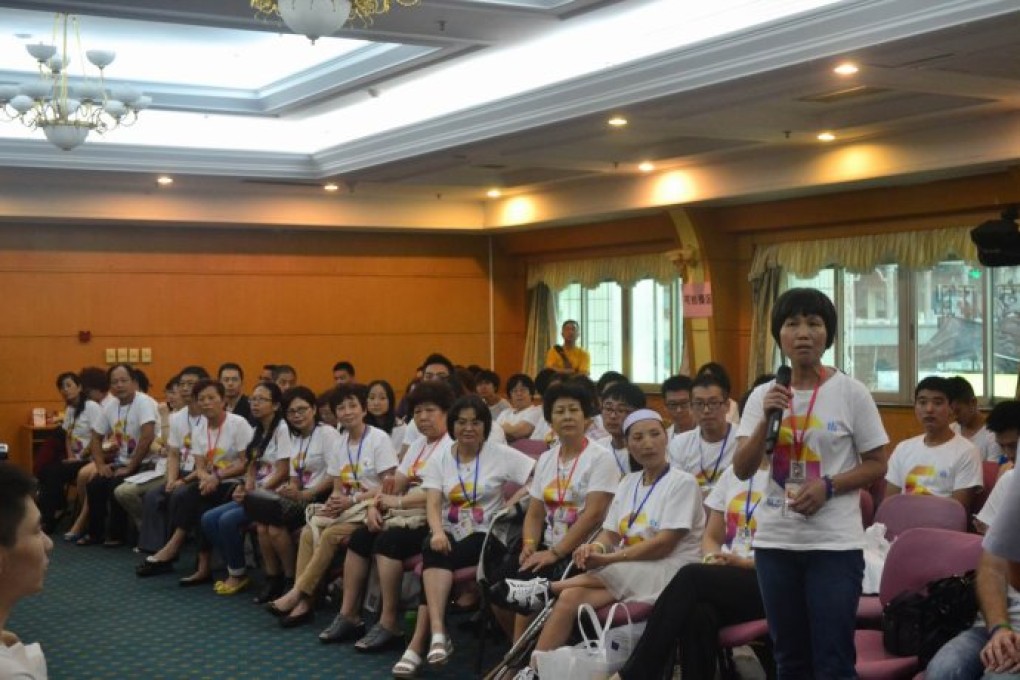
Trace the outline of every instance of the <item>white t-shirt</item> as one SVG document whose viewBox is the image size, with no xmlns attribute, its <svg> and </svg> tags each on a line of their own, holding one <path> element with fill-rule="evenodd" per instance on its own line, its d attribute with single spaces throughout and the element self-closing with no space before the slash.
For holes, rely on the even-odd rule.
<svg viewBox="0 0 1020 680">
<path fill-rule="evenodd" d="M 421 433 L 412 417 L 412 419 L 406 424 L 403 439 L 403 444 L 409 446 L 415 442 L 418 438 L 422 437 Z"/>
<path fill-rule="evenodd" d="M 725 546 L 732 546 L 734 538 L 739 531 L 747 527 L 750 531 L 752 538 L 757 528 L 757 523 L 755 517 L 768 485 L 770 474 L 768 470 L 758 470 L 752 478 L 746 481 L 739 481 L 731 465 L 725 469 L 705 500 L 706 507 L 723 514 L 725 526 Z"/>
<path fill-rule="evenodd" d="M 80 461 L 87 451 L 95 425 L 103 418 L 102 410 L 99 404 L 87 399 L 81 413 L 77 414 L 75 408 L 69 406 L 66 411 L 63 426 L 64 430 L 70 434 L 71 454 Z"/>
<path fill-rule="evenodd" d="M 984 524 L 990 527 L 999 513 L 1011 479 L 1016 468 L 1007 471 L 999 478 L 986 500 L 980 511 L 975 517 Z"/>
<path fill-rule="evenodd" d="M 832 476 L 858 466 L 860 454 L 884 446 L 888 438 L 871 395 L 862 383 L 837 371 L 821 384 L 805 433 L 805 418 L 814 390 L 794 390 L 793 411 L 796 415 L 797 437 L 803 436 L 802 458 L 806 480 L 818 479 L 825 475 Z M 839 494 L 826 502 L 818 512 L 809 517 L 784 511 L 785 499 L 784 487 L 794 452 L 791 415 L 788 409 L 784 414 L 775 451 L 770 462 L 771 475 L 766 498 L 756 511 L 757 527 L 754 548 L 776 548 L 796 550 L 863 550 L 864 541 L 858 492 Z M 764 418 L 762 403 L 764 395 L 775 381 L 758 386 L 750 396 L 735 435 L 739 438 L 749 436 Z"/>
<path fill-rule="evenodd" d="M 668 455 L 672 465 L 695 476 L 703 491 L 708 493 L 732 461 L 733 454 L 736 448 L 736 426 L 728 424 L 723 439 L 713 443 L 706 442 L 702 436 L 700 427 L 681 433 L 668 442 Z"/>
<path fill-rule="evenodd" d="M 111 435 L 117 446 L 116 465 L 127 465 L 141 435 L 141 426 L 153 422 L 155 429 L 155 438 L 159 438 L 159 419 L 157 402 L 143 392 L 136 392 L 130 404 L 122 404 L 116 399 L 107 403 L 103 410 L 103 418 L 98 419 L 94 425 L 95 432 L 104 437 Z M 151 452 L 144 461 L 150 461 L 155 455 Z"/>
<path fill-rule="evenodd" d="M 540 421 L 543 420 L 543 411 L 541 406 L 536 405 L 531 405 L 517 412 L 513 408 L 503 411 L 497 419 L 495 424 L 504 427 L 508 425 L 516 425 L 525 422 L 529 423 L 533 428 L 537 427 Z M 528 438 L 533 438 L 534 429 L 532 433 Z"/>
<path fill-rule="evenodd" d="M 47 666 L 41 647 L 37 642 L 27 645 L 20 642 L 8 647 L 0 643 L 0 677 L 4 680 L 47 680 Z"/>
<path fill-rule="evenodd" d="M 430 444 L 425 437 L 420 437 L 408 450 L 398 468 L 398 472 L 409 479 L 409 488 L 420 486 L 422 482 L 422 471 L 431 457 L 442 455 L 450 450 L 453 440 L 445 432 L 443 437 Z"/>
<path fill-rule="evenodd" d="M 589 441 L 582 453 L 564 466 L 559 464 L 560 444 L 543 453 L 537 462 L 529 493 L 532 498 L 544 503 L 546 519 L 544 534 L 545 546 L 553 546 L 560 541 L 584 510 L 587 494 L 591 492 L 615 493 L 620 479 L 619 471 L 611 453 L 599 445 Z"/>
<path fill-rule="evenodd" d="M 543 441 L 549 444 L 556 440 L 556 436 L 552 429 L 550 424 L 542 417 L 536 425 L 529 438 L 538 441 Z M 502 431 L 502 428 L 494 428 L 492 429 Z"/>
<path fill-rule="evenodd" d="M 700 544 L 705 521 L 701 492 L 694 477 L 688 473 L 669 467 L 661 478 L 654 485 L 645 485 L 643 479 L 644 471 L 628 473 L 620 483 L 602 528 L 620 535 L 624 545 L 631 546 L 652 538 L 661 530 L 679 529 L 688 531 L 674 549 L 664 560 L 687 563 L 700 560 Z"/>
<path fill-rule="evenodd" d="M 407 425 L 401 423 L 394 425 L 389 436 L 390 436 L 392 446 L 394 451 L 399 452 L 405 441 L 406 437 Z"/>
<path fill-rule="evenodd" d="M 167 443 L 169 448 L 175 449 L 179 452 L 180 460 L 179 469 L 186 474 L 194 470 L 193 447 L 194 433 L 196 429 L 204 429 L 206 425 L 206 417 L 200 413 L 196 416 L 192 416 L 187 408 L 183 408 L 171 414 L 169 422 L 169 431 Z"/>
<path fill-rule="evenodd" d="M 252 437 L 253 428 L 245 418 L 229 412 L 224 412 L 225 417 L 218 429 L 206 421 L 200 426 L 193 429 L 191 438 L 192 446 L 192 456 L 205 456 L 206 465 L 223 470 L 242 457 Z"/>
<path fill-rule="evenodd" d="M 384 431 L 372 426 L 366 426 L 362 437 L 357 445 L 350 445 L 350 431 L 343 432 L 338 446 L 327 458 L 327 474 L 335 478 L 339 477 L 345 494 L 349 495 L 374 489 L 381 485 L 381 473 L 397 468 L 398 462 L 390 438 Z"/>
<path fill-rule="evenodd" d="M 983 461 L 999 462 L 1003 454 L 1002 450 L 995 439 L 994 433 L 988 430 L 984 423 L 981 428 L 971 435 L 967 439 L 976 446 Z M 962 435 L 962 429 L 958 422 L 953 422 L 950 426 L 953 431 Z"/>
<path fill-rule="evenodd" d="M 614 445 L 612 436 L 608 436 L 594 441 L 594 443 L 608 450 L 614 457 L 621 480 L 624 475 L 630 474 L 630 456 L 629 452 L 625 446 L 618 449 Z"/>
<path fill-rule="evenodd" d="M 442 514 L 444 529 L 452 534 L 458 542 L 469 534 L 487 529 L 492 517 L 503 505 L 503 484 L 509 481 L 522 486 L 527 482 L 535 462 L 526 455 L 510 447 L 485 443 L 475 460 L 459 465 L 455 454 L 456 448 L 455 443 L 441 455 L 432 455 L 422 470 L 422 488 L 438 490 L 443 494 Z"/>
<path fill-rule="evenodd" d="M 309 436 L 291 436 L 292 453 L 290 474 L 291 478 L 298 478 L 301 489 L 307 489 L 315 487 L 328 475 L 327 469 L 329 457 L 339 456 L 341 436 L 336 429 L 326 424 L 318 423 Z"/>
<path fill-rule="evenodd" d="M 903 441 L 897 445 L 889 459 L 886 480 L 900 488 L 902 493 L 950 497 L 954 491 L 983 486 L 983 468 L 977 448 L 968 439 L 955 432 L 950 440 L 937 446 L 929 446 L 924 443 L 924 434 Z"/>
<path fill-rule="evenodd" d="M 285 419 L 281 419 L 274 431 L 271 438 L 258 462 L 256 470 L 256 485 L 261 488 L 264 483 L 272 474 L 278 461 L 291 459 L 294 454 L 293 442 L 288 424 Z"/>
</svg>

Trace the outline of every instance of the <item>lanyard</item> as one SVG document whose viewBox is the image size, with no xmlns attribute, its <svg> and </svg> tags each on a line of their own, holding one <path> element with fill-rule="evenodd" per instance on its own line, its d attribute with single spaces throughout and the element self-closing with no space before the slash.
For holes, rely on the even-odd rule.
<svg viewBox="0 0 1020 680">
<path fill-rule="evenodd" d="M 413 478 L 416 477 L 416 470 L 423 455 L 425 455 L 426 450 L 428 450 L 428 454 L 423 462 L 427 462 L 430 457 L 439 444 L 442 442 L 443 438 L 439 438 L 430 446 L 428 446 L 427 441 L 423 442 L 421 449 L 408 469 L 409 478 Z"/>
<path fill-rule="evenodd" d="M 305 462 L 313 437 L 318 426 L 317 424 L 307 438 L 303 438 L 298 441 L 298 454 L 295 458 L 295 468 L 299 482 L 303 484 L 303 474 L 305 470 Z M 304 450 L 301 449 L 302 440 L 304 443 Z"/>
<path fill-rule="evenodd" d="M 472 497 L 470 501 L 470 506 L 474 507 L 476 503 L 478 494 L 478 482 L 480 463 L 480 456 L 482 449 L 480 448 L 475 461 L 474 480 L 474 484 L 472 492 Z M 465 501 L 468 495 L 465 484 L 460 471 L 459 446 L 454 448 L 454 453 L 457 465 L 457 473 Z"/>
<path fill-rule="evenodd" d="M 569 475 L 566 478 L 565 483 L 561 488 L 561 477 L 559 469 L 559 462 L 557 457 L 556 470 L 557 506 L 562 506 L 568 491 L 578 463 L 588 444 L 588 439 L 585 438 L 580 452 L 575 457 L 570 469 Z"/>
<path fill-rule="evenodd" d="M 800 431 L 800 435 L 798 438 L 797 418 L 793 410 L 793 404 L 791 400 L 791 427 L 793 443 L 793 454 L 792 459 L 798 462 L 802 462 L 801 457 L 804 441 L 818 393 L 824 379 L 820 378 L 812 393 L 807 410 L 804 416 L 804 429 Z"/>
<path fill-rule="evenodd" d="M 626 474 L 629 472 L 624 467 L 617 455 L 617 451 L 618 451 L 612 443 L 609 443 L 612 449 L 614 461 L 615 461 L 622 474 Z M 619 451 L 626 451 L 626 447 L 624 447 Z"/>
<path fill-rule="evenodd" d="M 213 467 L 214 463 L 214 454 L 218 447 L 218 442 L 224 428 L 226 421 L 226 413 L 221 421 L 216 431 L 216 439 L 210 442 L 210 428 L 208 420 L 206 424 L 207 449 L 206 456 L 206 462 L 209 467 Z"/>
<path fill-rule="evenodd" d="M 360 462 L 364 443 L 369 434 L 369 430 L 367 426 L 363 432 L 359 443 L 356 461 L 351 458 L 350 437 L 349 432 L 346 444 L 347 457 L 351 468 L 354 479 L 354 487 L 360 488 L 360 484 L 358 478 L 358 470 L 360 466 Z"/>
<path fill-rule="evenodd" d="M 727 429 L 720 448 L 719 453 L 716 459 L 711 477 L 708 476 L 707 469 L 704 465 L 703 461 L 702 440 L 699 433 L 699 464 L 701 467 L 702 476 L 706 484 L 711 484 L 715 482 L 718 477 L 720 464 L 726 448 L 731 431 L 733 425 L 727 425 Z"/>
<path fill-rule="evenodd" d="M 744 511 L 745 517 L 745 528 L 750 532 L 750 521 L 756 509 L 761 501 L 761 496 L 752 507 L 750 503 L 753 493 L 754 475 L 752 475 L 749 480 L 748 490 L 745 500 L 745 507 Z"/>
<path fill-rule="evenodd" d="M 636 481 L 632 503 L 632 511 L 628 518 L 627 525 L 627 531 L 631 529 L 644 506 L 663 477 L 671 470 L 668 464 L 652 484 L 639 505 L 637 503 L 638 490 L 641 485 L 640 481 L 643 477 L 643 473 Z"/>
<path fill-rule="evenodd" d="M 117 422 L 114 428 L 114 434 L 118 441 L 119 449 L 131 453 L 129 449 L 129 441 L 125 439 L 127 435 L 127 419 L 133 405 L 133 401 L 127 405 L 127 406 L 122 416 L 121 412 L 121 405 L 118 403 L 117 412 Z M 120 425 L 120 431 L 117 433 L 117 425 Z"/>
</svg>

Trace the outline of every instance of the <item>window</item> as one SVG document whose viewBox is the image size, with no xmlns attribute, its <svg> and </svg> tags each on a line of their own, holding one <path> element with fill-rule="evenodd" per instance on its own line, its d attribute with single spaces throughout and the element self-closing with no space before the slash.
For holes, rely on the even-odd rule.
<svg viewBox="0 0 1020 680">
<path fill-rule="evenodd" d="M 828 268 L 806 280 L 788 274 L 787 287 L 805 286 L 818 288 L 830 296 L 837 308 L 839 324 L 835 345 L 823 358 L 823 363 L 834 365 L 864 383 L 881 401 L 911 403 L 914 385 L 928 375 L 961 375 L 969 380 L 979 398 L 1014 398 L 1020 366 L 1020 267 L 988 269 L 958 261 L 946 261 L 923 271 L 907 271 L 893 264 L 882 265 L 867 273 L 852 273 L 840 268 Z"/>
<path fill-rule="evenodd" d="M 621 371 L 637 383 L 658 384 L 675 372 L 681 356 L 682 328 L 682 310 L 680 302 L 680 281 L 665 286 L 645 278 L 629 289 L 613 282 L 605 282 L 588 291 L 577 284 L 572 284 L 561 291 L 556 298 L 557 326 L 570 318 L 578 321 L 580 328 L 580 343 L 591 354 L 591 375 L 595 378 L 609 370 Z"/>
</svg>

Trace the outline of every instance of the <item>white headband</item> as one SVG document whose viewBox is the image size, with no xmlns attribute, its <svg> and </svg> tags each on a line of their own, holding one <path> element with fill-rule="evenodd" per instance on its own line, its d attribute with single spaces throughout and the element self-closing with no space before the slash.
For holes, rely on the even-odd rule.
<svg viewBox="0 0 1020 680">
<path fill-rule="evenodd" d="M 644 408 L 632 412 L 625 420 L 623 426 L 624 435 L 629 430 L 631 426 L 638 422 L 648 420 L 655 420 L 662 424 L 663 420 L 661 416 L 658 412 L 651 409 Z"/>
</svg>

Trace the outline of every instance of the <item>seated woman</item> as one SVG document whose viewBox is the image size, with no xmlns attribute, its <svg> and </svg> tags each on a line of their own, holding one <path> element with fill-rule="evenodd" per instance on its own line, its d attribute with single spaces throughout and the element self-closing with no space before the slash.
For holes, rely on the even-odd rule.
<svg viewBox="0 0 1020 680">
<path fill-rule="evenodd" d="M 522 547 L 517 562 L 518 568 L 503 578 L 515 580 L 537 577 L 551 581 L 562 576 L 571 555 L 603 522 L 620 480 L 616 462 L 609 451 L 589 441 L 585 433 L 594 414 L 594 404 L 590 394 L 582 385 L 569 381 L 555 384 L 546 391 L 543 407 L 546 420 L 550 422 L 560 444 L 543 454 L 537 463 L 529 491 L 531 498 L 523 524 Z M 529 623 L 529 611 L 525 610 L 512 619 L 504 613 L 506 609 L 497 609 L 497 618 L 516 641 Z M 510 602 L 496 602 L 501 608 Z"/>
<path fill-rule="evenodd" d="M 0 631 L 4 631 L 0 643 L 0 678 L 16 680 L 46 680 L 46 664 L 38 644 L 24 646 L 15 637 L 4 630 L 14 605 L 22 598 L 41 591 L 50 552 L 53 547 L 52 541 L 43 531 L 40 513 L 34 501 L 36 483 L 29 475 L 11 464 L 0 463 Z"/>
<path fill-rule="evenodd" d="M 565 644 L 573 628 L 578 607 L 584 603 L 599 608 L 617 601 L 654 602 L 681 566 L 700 560 L 700 542 L 704 524 L 701 494 L 693 475 L 670 467 L 666 454 L 667 438 L 661 415 L 649 409 L 641 409 L 629 414 L 623 425 L 628 450 L 643 469 L 627 474 L 620 482 L 601 532 L 595 541 L 581 546 L 574 551 L 574 563 L 588 572 L 552 584 L 542 578 L 508 583 L 516 605 L 534 609 L 555 596 L 556 601 L 536 644 L 536 651 L 547 651 Z M 519 672 L 517 678 L 532 678 L 536 674 L 530 665 Z"/>
<path fill-rule="evenodd" d="M 366 422 L 367 424 L 382 430 L 390 436 L 394 451 L 399 452 L 404 442 L 407 428 L 396 416 L 394 391 L 390 383 L 384 380 L 375 380 L 368 384 L 368 396 Z"/>
<path fill-rule="evenodd" d="M 90 460 L 87 464 L 80 469 L 75 480 L 78 502 L 80 507 L 78 515 L 70 529 L 62 536 L 65 542 L 76 542 L 85 536 L 89 515 L 86 488 L 96 472 L 95 462 Z M 89 401 L 94 402 L 100 406 L 100 413 L 98 417 L 102 417 L 102 409 L 108 403 L 116 402 L 116 398 L 109 394 L 109 382 L 106 371 L 97 367 L 87 367 L 82 370 L 79 376 L 82 384 L 82 389 Z M 91 456 L 91 450 L 87 453 L 82 456 Z"/>
<path fill-rule="evenodd" d="M 56 383 L 67 407 L 62 427 L 66 434 L 65 457 L 46 466 L 39 473 L 39 508 L 42 514 L 44 529 L 47 533 L 55 532 L 58 516 L 66 507 L 66 485 L 75 480 L 82 468 L 89 464 L 87 455 L 93 424 L 103 417 L 98 403 L 89 400 L 78 376 L 71 371 L 58 376 Z"/>
<path fill-rule="evenodd" d="M 252 437 L 252 428 L 244 418 L 226 411 L 225 387 L 217 381 L 204 379 L 197 382 L 193 389 L 194 397 L 206 421 L 192 433 L 191 452 L 197 477 L 193 481 L 178 487 L 172 492 L 169 502 L 169 522 L 172 532 L 169 541 L 157 552 L 138 565 L 136 570 L 141 576 L 167 572 L 169 564 L 176 560 L 190 529 L 197 528 L 204 513 L 229 501 L 235 485 L 244 473 L 245 465 L 244 452 Z M 179 580 L 180 586 L 193 586 L 209 583 L 211 579 L 210 559 L 212 546 L 204 534 L 199 532 L 199 550 L 195 573 Z"/>
<path fill-rule="evenodd" d="M 453 650 L 452 643 L 446 632 L 444 617 L 455 570 L 476 564 L 492 517 L 504 504 L 503 486 L 508 482 L 524 486 L 531 474 L 534 460 L 510 447 L 487 442 L 492 423 L 490 411 L 480 397 L 473 394 L 456 399 L 447 415 L 447 425 L 452 425 L 454 442 L 449 451 L 431 458 L 422 471 L 422 487 L 425 491 L 429 537 L 423 552 L 423 594 L 413 638 L 392 673 L 397 677 L 413 677 L 420 669 L 428 640 L 427 661 L 433 665 L 445 664 Z M 526 489 L 521 489 L 511 501 L 524 495 Z"/>
<path fill-rule="evenodd" d="M 764 460 L 761 469 L 747 481 L 739 481 L 730 466 L 722 474 L 705 501 L 709 514 L 702 542 L 703 562 L 688 564 L 678 571 L 657 601 L 640 641 L 617 677 L 626 680 L 665 677 L 666 665 L 679 641 L 681 673 L 684 678 L 713 678 L 717 672 L 719 628 L 765 618 L 751 547 L 756 524 L 754 514 L 765 493 L 769 480 L 768 460 Z"/>
<path fill-rule="evenodd" d="M 507 381 L 506 387 L 511 407 L 503 411 L 496 420 L 496 425 L 502 429 L 508 442 L 512 442 L 518 439 L 526 439 L 530 438 L 543 416 L 541 407 L 533 404 L 533 400 L 536 390 L 534 381 L 528 376 L 524 374 L 514 374 Z"/>
<path fill-rule="evenodd" d="M 331 397 L 331 404 L 344 430 L 335 449 L 327 452 L 327 474 L 333 480 L 333 491 L 319 512 L 321 517 L 336 518 L 357 503 L 373 498 L 378 494 L 384 478 L 389 477 L 398 464 L 388 435 L 381 430 L 364 424 L 368 389 L 364 385 L 344 383 L 336 386 Z M 315 616 L 312 597 L 327 572 L 338 549 L 345 544 L 352 533 L 361 523 L 335 522 L 322 529 L 317 541 L 312 527 L 307 526 L 302 530 L 297 559 L 295 584 L 287 593 L 270 603 L 270 611 L 281 617 L 281 626 L 288 628 L 311 622 Z"/>
<path fill-rule="evenodd" d="M 289 429 L 284 421 L 280 408 L 281 392 L 275 384 L 266 382 L 257 385 L 249 402 L 251 411 L 257 422 L 252 437 L 245 450 L 245 472 L 243 484 L 238 484 L 233 491 L 232 501 L 204 513 L 201 520 L 203 534 L 212 546 L 219 550 L 227 565 L 228 578 L 213 585 L 218 595 L 234 595 L 251 585 L 247 576 L 243 537 L 243 528 L 251 522 L 245 502 L 249 493 L 257 490 L 272 491 L 288 480 L 292 452 Z M 303 506 L 274 494 L 266 500 L 278 507 L 282 502 L 286 508 L 279 507 L 280 527 L 287 527 L 286 516 L 295 525 L 299 518 L 303 521 Z M 282 581 L 277 564 L 271 565 L 266 561 L 267 582 Z M 268 522 L 259 524 L 268 543 Z"/>
<path fill-rule="evenodd" d="M 318 636 L 322 642 L 341 642 L 358 638 L 356 649 L 367 652 L 380 651 L 402 643 L 403 635 L 398 618 L 400 593 L 404 570 L 403 561 L 420 553 L 428 528 L 424 521 L 418 526 L 384 528 L 383 516 L 389 509 L 408 510 L 419 508 L 424 513 L 426 497 L 421 488 L 421 471 L 431 457 L 445 454 L 452 442 L 448 435 L 447 414 L 454 400 L 452 390 L 443 382 L 431 381 L 418 386 L 407 400 L 421 436 L 411 446 L 397 469 L 391 489 L 385 489 L 376 499 L 376 505 L 369 509 L 366 523 L 351 535 L 344 563 L 342 605 L 333 623 Z M 366 634 L 361 618 L 362 598 L 374 556 L 381 593 L 381 612 L 379 622 Z"/>
</svg>

